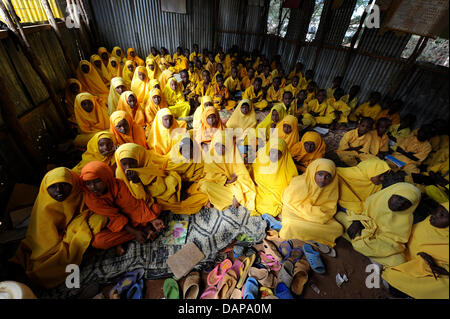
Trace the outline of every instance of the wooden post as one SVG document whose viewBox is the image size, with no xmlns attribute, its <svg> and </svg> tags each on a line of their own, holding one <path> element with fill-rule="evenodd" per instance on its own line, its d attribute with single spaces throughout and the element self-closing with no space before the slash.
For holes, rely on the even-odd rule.
<svg viewBox="0 0 450 319">
<path fill-rule="evenodd" d="M 64 109 L 61 104 L 53 87 L 45 72 L 40 67 L 41 64 L 38 58 L 34 53 L 25 36 L 22 28 L 18 21 L 13 22 L 7 10 L 2 1 L 0 1 L 0 15 L 5 22 L 11 32 L 11 35 L 16 37 L 20 45 L 24 55 L 28 60 L 48 91 L 50 98 L 53 103 L 62 123 L 64 128 L 69 128 L 70 126 Z M 61 135 L 66 136 L 69 132 L 66 130 L 61 130 Z M 10 0 L 6 0 L 7 4 L 11 5 Z M 23 35 L 24 37 L 20 36 Z"/>
<path fill-rule="evenodd" d="M 71 76 L 74 77 L 76 76 L 76 70 L 73 62 L 71 58 L 70 57 L 68 50 L 63 41 L 61 32 L 57 24 L 50 6 L 48 2 L 48 0 L 40 0 L 48 19 L 49 24 L 51 25 L 56 35 L 64 55 L 64 57 L 71 71 Z"/>
<path fill-rule="evenodd" d="M 324 17 L 325 19 L 323 27 L 323 31 L 320 38 L 318 42 L 318 48 L 314 58 L 313 67 L 312 65 L 312 70 L 315 70 L 316 65 L 319 57 L 323 48 L 324 41 L 325 37 L 329 30 L 330 21 L 329 21 L 331 16 L 332 10 L 332 5 L 331 1 L 333 0 L 327 0 L 329 1 L 323 5 L 328 5 L 328 8 L 325 8 L 328 10 L 326 16 Z"/>
<path fill-rule="evenodd" d="M 244 6 L 242 22 L 241 29 L 244 33 L 245 32 L 245 28 L 247 19 L 248 11 L 248 1 L 244 1 Z M 245 37 L 245 34 L 241 34 L 240 38 L 240 42 L 239 47 L 242 53 L 243 49 L 243 45 Z"/>
<path fill-rule="evenodd" d="M 98 25 L 94 10 L 92 4 L 90 0 L 86 0 L 89 10 L 91 14 L 92 24 L 90 24 L 91 29 L 93 33 L 94 43 L 99 43 L 100 39 L 100 37 L 98 29 Z"/>
<path fill-rule="evenodd" d="M 11 97 L 9 91 L 6 87 L 2 78 L 0 76 L 0 112 L 4 121 L 4 124 L 7 128 L 9 133 L 22 151 L 23 151 L 25 156 L 30 159 L 30 163 L 34 169 L 36 169 L 40 173 L 45 172 L 45 165 L 37 150 L 33 147 L 32 142 L 20 123 L 17 116 L 15 103 Z"/>
<path fill-rule="evenodd" d="M 83 23 L 77 10 L 77 5 L 75 1 L 76 0 L 66 0 L 66 2 L 68 10 L 70 16 L 74 21 L 78 30 L 79 30 L 78 34 L 79 34 L 81 42 L 81 47 L 83 52 L 83 58 L 86 59 L 89 55 L 91 51 L 90 46 L 85 29 L 84 28 Z"/>
<path fill-rule="evenodd" d="M 259 50 L 261 53 L 264 47 L 264 44 L 267 37 L 267 23 L 270 6 L 270 0 L 265 0 L 264 7 L 264 13 L 263 22 L 264 26 L 263 30 L 262 37 L 260 44 Z"/>
<path fill-rule="evenodd" d="M 213 52 L 215 53 L 217 49 L 218 31 L 219 10 L 219 1 L 221 0 L 216 0 L 214 1 L 215 11 L 215 19 L 213 26 L 214 30 L 213 35 Z"/>
</svg>

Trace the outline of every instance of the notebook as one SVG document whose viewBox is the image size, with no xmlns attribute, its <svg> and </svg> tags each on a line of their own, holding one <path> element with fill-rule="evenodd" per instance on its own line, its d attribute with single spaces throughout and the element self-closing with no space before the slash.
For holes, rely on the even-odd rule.
<svg viewBox="0 0 450 319">
<path fill-rule="evenodd" d="M 186 241 L 188 225 L 188 221 L 183 220 L 179 220 L 179 221 L 174 220 L 169 222 L 168 226 L 166 231 L 161 239 L 161 243 L 167 245 L 184 245 Z"/>
<path fill-rule="evenodd" d="M 406 165 L 405 163 L 399 160 L 391 155 L 387 155 L 386 157 L 385 155 L 385 159 L 389 160 L 390 161 L 400 168 Z"/>
</svg>

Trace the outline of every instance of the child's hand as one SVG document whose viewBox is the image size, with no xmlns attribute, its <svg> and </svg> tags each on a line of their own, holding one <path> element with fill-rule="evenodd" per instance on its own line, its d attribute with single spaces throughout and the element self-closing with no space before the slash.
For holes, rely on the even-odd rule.
<svg viewBox="0 0 450 319">
<path fill-rule="evenodd" d="M 139 230 L 135 230 L 133 233 L 133 234 L 136 238 L 136 239 L 140 244 L 144 244 L 147 240 L 147 236 L 144 231 Z"/>
<path fill-rule="evenodd" d="M 137 172 L 130 170 L 126 170 L 125 174 L 126 174 L 127 179 L 133 182 L 134 183 L 140 183 L 141 181 Z"/>
<path fill-rule="evenodd" d="M 165 227 L 164 222 L 160 219 L 156 219 L 151 222 L 153 226 L 157 232 L 161 232 Z"/>
</svg>

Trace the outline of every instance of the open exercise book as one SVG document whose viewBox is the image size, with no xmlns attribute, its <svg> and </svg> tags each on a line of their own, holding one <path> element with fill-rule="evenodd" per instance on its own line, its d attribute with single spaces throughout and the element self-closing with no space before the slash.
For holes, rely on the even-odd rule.
<svg viewBox="0 0 450 319">
<path fill-rule="evenodd" d="M 188 221 L 178 220 L 179 221 L 175 220 L 169 222 L 166 232 L 164 234 L 163 238 L 161 238 L 161 243 L 167 245 L 184 245 L 186 241 L 188 225 Z"/>
<path fill-rule="evenodd" d="M 403 162 L 399 160 L 391 155 L 387 155 L 386 157 L 385 155 L 385 159 L 389 160 L 390 161 L 396 165 L 396 166 L 401 167 L 405 166 L 406 164 Z"/>
</svg>

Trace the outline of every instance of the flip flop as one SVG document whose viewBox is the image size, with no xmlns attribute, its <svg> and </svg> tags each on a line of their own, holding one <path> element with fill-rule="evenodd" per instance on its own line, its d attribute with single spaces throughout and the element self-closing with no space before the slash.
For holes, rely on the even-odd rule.
<svg viewBox="0 0 450 319">
<path fill-rule="evenodd" d="M 201 299 L 217 299 L 217 294 L 218 292 L 217 287 L 213 286 L 209 286 L 203 293 L 200 298 Z"/>
<path fill-rule="evenodd" d="M 261 299 L 264 299 L 268 297 L 269 296 L 274 296 L 274 294 L 272 290 L 272 289 L 262 286 L 264 287 L 260 287 L 259 292 L 260 290 Z"/>
<path fill-rule="evenodd" d="M 169 278 L 164 281 L 163 290 L 165 299 L 180 299 L 179 296 L 179 289 L 178 284 L 173 278 Z"/>
<path fill-rule="evenodd" d="M 280 261 L 284 258 L 283 257 L 280 253 L 278 247 L 272 242 L 266 239 L 264 239 L 263 242 L 264 253 L 271 256 L 275 257 L 276 260 Z"/>
<path fill-rule="evenodd" d="M 242 291 L 236 288 L 235 288 L 232 293 L 230 299 L 242 299 Z"/>
<path fill-rule="evenodd" d="M 304 255 L 304 253 L 301 247 L 296 247 L 291 250 L 290 258 L 294 260 L 292 260 L 293 264 L 297 263 Z"/>
<path fill-rule="evenodd" d="M 138 281 L 143 277 L 145 271 L 144 268 L 140 268 L 133 271 L 125 273 L 124 275 L 114 287 L 110 290 L 109 294 L 110 298 L 114 295 L 120 295 L 124 292 L 128 290 Z"/>
<path fill-rule="evenodd" d="M 281 222 L 277 220 L 272 216 L 268 214 L 263 214 L 261 217 L 267 222 L 271 230 L 272 229 L 277 231 L 281 230 L 282 226 Z"/>
<path fill-rule="evenodd" d="M 293 281 L 294 271 L 294 264 L 289 260 L 287 260 L 283 265 L 280 272 L 278 276 L 278 283 L 283 282 L 287 287 L 291 287 L 292 281 Z"/>
<path fill-rule="evenodd" d="M 268 270 L 269 269 L 263 268 L 259 269 L 254 267 L 251 267 L 249 271 L 249 276 L 255 278 L 261 285 L 266 287 L 269 288 L 274 288 L 276 284 L 276 280 L 277 280 L 273 273 Z"/>
<path fill-rule="evenodd" d="M 307 282 L 309 278 L 308 273 L 310 267 L 308 263 L 305 259 L 301 259 L 295 264 L 294 271 L 294 276 L 291 287 L 292 292 L 296 295 L 301 295 L 303 291 L 304 287 L 304 286 Z"/>
<path fill-rule="evenodd" d="M 208 275 L 207 280 L 208 286 L 216 286 L 219 282 L 225 275 L 228 270 L 232 267 L 232 262 L 228 259 L 226 259 L 223 261 L 212 270 Z"/>
<path fill-rule="evenodd" d="M 199 292 L 200 276 L 199 272 L 194 271 L 187 275 L 183 285 L 183 299 L 197 299 Z"/>
<path fill-rule="evenodd" d="M 238 259 L 237 259 L 233 262 L 233 266 L 231 268 L 235 273 L 238 281 L 241 276 L 241 275 L 243 272 L 244 268 L 244 264 Z"/>
<path fill-rule="evenodd" d="M 303 246 L 303 251 L 305 255 L 306 259 L 310 265 L 313 271 L 319 274 L 324 274 L 326 271 L 325 266 L 322 261 L 319 253 L 314 250 L 311 245 L 305 243 Z"/>
<path fill-rule="evenodd" d="M 131 287 L 130 288 L 127 293 L 127 299 L 143 299 L 143 288 L 144 284 L 142 279 L 141 279 Z"/>
<path fill-rule="evenodd" d="M 230 299 L 231 296 L 236 286 L 237 282 L 237 276 L 233 269 L 229 269 L 218 285 L 218 290 L 217 295 L 218 299 Z"/>
<path fill-rule="evenodd" d="M 282 263 L 284 262 L 290 257 L 292 249 L 293 249 L 291 243 L 288 241 L 282 241 L 279 246 L 278 249 L 279 251 L 282 255 L 283 256 Z"/>
<path fill-rule="evenodd" d="M 329 256 L 332 257 L 336 257 L 336 251 L 332 248 L 326 245 L 312 240 L 308 240 L 307 243 L 308 243 L 315 247 L 319 252 Z"/>
<path fill-rule="evenodd" d="M 259 254 L 262 263 L 269 268 L 274 271 L 277 271 L 281 269 L 281 265 L 279 261 L 274 258 L 274 257 L 270 255 L 266 255 L 265 253 L 260 251 Z"/>
<path fill-rule="evenodd" d="M 253 256 L 247 257 L 245 258 L 243 262 L 244 266 L 244 270 L 242 272 L 238 282 L 236 285 L 236 288 L 240 289 L 243 285 L 250 269 L 254 262 L 256 258 L 256 254 L 251 255 Z"/>
<path fill-rule="evenodd" d="M 259 285 L 256 279 L 252 277 L 249 277 L 246 281 L 244 286 L 242 289 L 242 299 L 257 299 L 259 290 Z"/>
<path fill-rule="evenodd" d="M 281 282 L 282 283 L 278 283 L 275 289 L 275 296 L 279 298 L 280 299 L 295 299 L 292 295 L 289 289 L 285 284 Z"/>
</svg>

